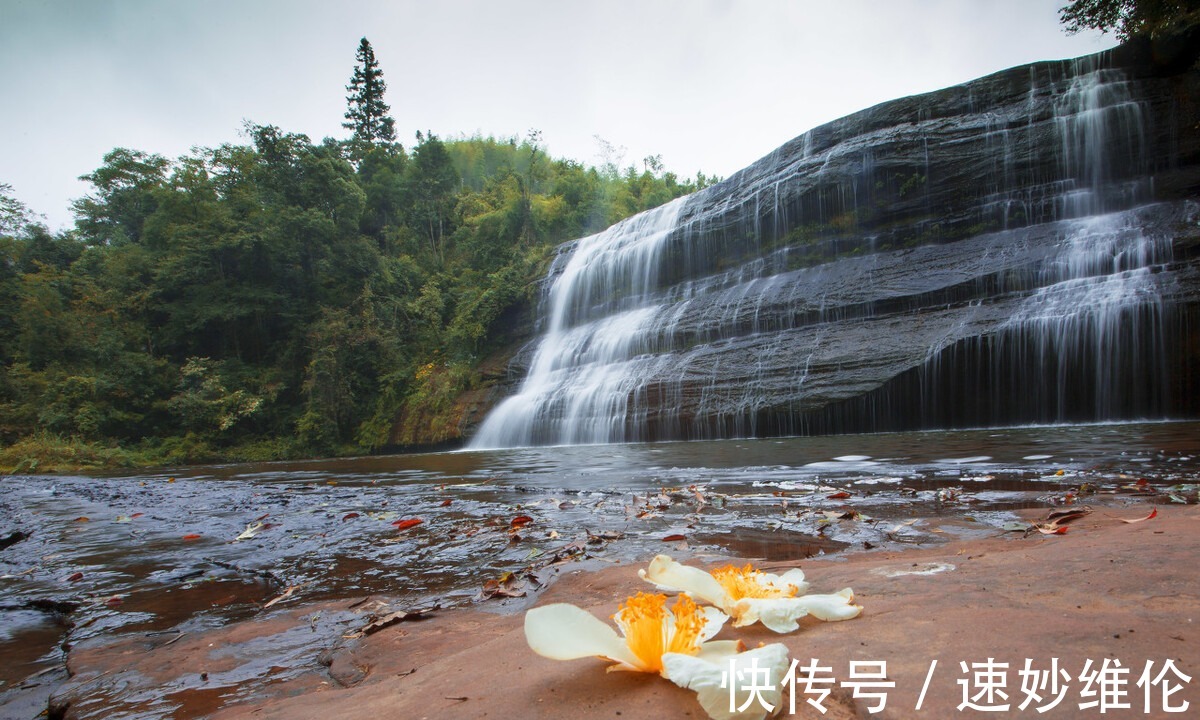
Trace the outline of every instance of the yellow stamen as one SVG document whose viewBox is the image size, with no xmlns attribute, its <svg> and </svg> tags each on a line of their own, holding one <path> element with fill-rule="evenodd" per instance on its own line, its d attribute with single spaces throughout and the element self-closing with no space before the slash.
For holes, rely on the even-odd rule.
<svg viewBox="0 0 1200 720">
<path fill-rule="evenodd" d="M 674 634 L 667 647 L 668 652 L 680 653 L 694 655 L 698 652 L 701 633 L 707 621 L 706 617 L 699 609 L 695 602 L 685 595 L 680 594 L 671 610 L 675 619 Z"/>
<path fill-rule="evenodd" d="M 699 651 L 699 637 L 707 619 L 692 600 L 681 594 L 671 609 L 674 619 L 674 630 L 666 620 L 666 595 L 639 593 L 620 604 L 616 617 L 623 628 L 626 642 L 630 649 L 644 664 L 647 672 L 661 672 L 663 652 L 673 652 L 694 655 Z"/>
<path fill-rule="evenodd" d="M 798 593 L 798 588 L 794 585 L 789 584 L 784 587 L 776 587 L 760 580 L 762 574 L 747 563 L 743 568 L 737 568 L 731 565 L 716 569 L 711 574 L 723 587 L 734 601 L 746 598 L 762 599 L 768 598 L 795 597 Z"/>
</svg>

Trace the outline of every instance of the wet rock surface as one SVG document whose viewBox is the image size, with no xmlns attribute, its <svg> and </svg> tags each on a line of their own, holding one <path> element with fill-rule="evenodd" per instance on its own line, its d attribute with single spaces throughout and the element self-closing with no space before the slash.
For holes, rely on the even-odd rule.
<svg viewBox="0 0 1200 720">
<path fill-rule="evenodd" d="M 525 382 L 487 418 L 472 442 L 479 447 L 870 431 L 1152 417 L 1188 417 L 1200 414 L 1200 355 L 1189 339 L 1200 312 L 1200 186 L 1200 71 L 1188 62 L 1163 64 L 1148 45 L 1131 45 L 1090 57 L 1013 68 L 966 84 L 877 106 L 809 131 L 724 182 L 565 246 L 548 279 L 541 340 L 518 356 Z"/>
<path fill-rule="evenodd" d="M 1165 509 L 1154 519 L 1128 525 L 1120 520 L 1144 517 L 1144 507 L 1129 506 L 1075 520 L 1066 536 L 1000 536 L 953 541 L 937 547 L 809 560 L 794 558 L 760 565 L 775 572 L 799 564 L 815 588 L 853 587 L 864 614 L 841 624 L 804 620 L 796 633 L 779 636 L 761 628 L 723 629 L 720 639 L 740 638 L 749 645 L 782 641 L 801 665 L 817 660 L 831 682 L 823 717 L 933 718 L 985 712 L 1055 718 L 1094 717 L 1103 701 L 1105 717 L 1178 717 L 1165 708 L 1195 707 L 1200 700 L 1200 646 L 1194 623 L 1200 599 L 1185 571 L 1200 546 L 1195 507 Z M 203 634 L 191 642 L 137 649 L 137 658 L 121 658 L 130 649 L 115 645 L 78 661 L 80 675 L 70 685 L 77 693 L 106 672 L 114 684 L 141 677 L 188 686 L 170 696 L 189 712 L 176 717 L 248 718 L 503 717 L 550 718 L 704 718 L 693 694 L 651 675 L 605 672 L 605 663 L 593 658 L 560 663 L 536 656 L 525 644 L 521 615 L 460 608 L 413 626 L 398 626 L 337 647 L 328 668 L 316 663 L 253 696 L 227 697 L 219 708 L 195 678 L 204 667 L 216 668 L 229 653 L 212 649 L 235 647 L 249 634 L 262 638 L 262 656 L 288 626 L 305 633 L 312 612 L 330 613 L 330 605 L 290 612 L 273 620 L 271 632 L 240 625 Z M 571 602 L 605 619 L 621 600 L 647 587 L 635 575 L 644 562 L 566 571 L 535 603 Z M 853 688 L 852 663 L 865 663 L 859 681 L 883 663 L 883 687 Z M 1126 694 L 1101 696 L 1096 671 L 1123 668 L 1107 687 Z M 816 716 L 806 701 L 802 683 L 797 686 L 795 717 Z M 728 559 L 700 554 L 686 562 L 712 568 Z M 1038 686 L 1039 673 L 1054 673 L 1057 685 Z M 869 692 L 884 695 L 882 712 L 868 713 L 881 702 Z M 67 705 L 63 717 L 77 717 Z"/>
<path fill-rule="evenodd" d="M 48 706 L 63 718 L 201 718 L 228 706 L 323 689 L 369 687 L 391 663 L 424 672 L 408 643 L 463 606 L 482 610 L 473 627 L 488 637 L 513 627 L 485 619 L 492 611 L 524 608 L 561 575 L 642 561 L 658 552 L 759 558 L 776 562 L 902 550 L 1010 534 L 1036 544 L 1041 534 L 1017 520 L 1024 511 L 1092 507 L 1093 513 L 1070 524 L 1070 534 L 1108 513 L 1137 518 L 1155 506 L 1164 516 L 1196 508 L 1200 459 L 1196 423 L 1151 423 L 735 441 L 527 449 L 284 464 L 209 467 L 127 477 L 9 477 L 0 501 L 0 515 L 31 536 L 0 551 L 0 717 L 33 718 Z M 437 632 L 439 646 L 420 645 L 429 659 L 463 650 L 464 637 Z M 400 653 L 386 662 L 362 655 L 363 647 Z"/>
</svg>

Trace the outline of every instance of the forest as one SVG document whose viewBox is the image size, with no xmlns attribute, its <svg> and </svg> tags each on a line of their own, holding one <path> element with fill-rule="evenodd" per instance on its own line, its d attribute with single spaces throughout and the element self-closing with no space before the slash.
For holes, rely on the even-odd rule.
<svg viewBox="0 0 1200 720">
<path fill-rule="evenodd" d="M 358 454 L 440 442 L 454 398 L 484 382 L 479 366 L 508 342 L 511 318 L 534 307 L 554 246 L 712 183 L 702 172 L 688 181 L 664 170 L 659 157 L 646 158 L 641 169 L 608 161 L 597 167 L 549 156 L 536 130 L 523 137 L 442 137 L 419 132 L 410 148 L 397 143 L 381 70 L 365 37 L 347 91 L 347 139 L 314 140 L 271 125 L 246 124 L 241 143 L 198 149 L 176 160 L 130 148 L 114 148 L 85 179 L 91 191 L 73 204 L 75 227 L 51 233 L 13 196 L 11 187 L 0 184 L 0 468 L 18 472 Z"/>
</svg>

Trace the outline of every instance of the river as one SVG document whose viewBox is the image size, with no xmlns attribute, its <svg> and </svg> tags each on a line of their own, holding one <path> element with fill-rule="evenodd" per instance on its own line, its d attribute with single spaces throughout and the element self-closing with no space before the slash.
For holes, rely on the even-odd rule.
<svg viewBox="0 0 1200 720">
<path fill-rule="evenodd" d="M 1167 422 L 1055 426 L 775 439 L 525 448 L 281 463 L 207 466 L 109 476 L 6 476 L 0 503 L 0 569 L 0 707 L 28 676 L 63 665 L 63 647 L 128 634 L 210 627 L 265 612 L 263 605 L 292 586 L 292 595 L 280 603 L 380 594 L 406 605 L 462 605 L 534 589 L 554 561 L 644 559 L 661 550 L 783 559 L 939 542 L 948 537 L 1003 532 L 1016 510 L 1072 503 L 1101 507 L 1143 502 L 1193 502 L 1200 460 L 1200 422 Z"/>
</svg>

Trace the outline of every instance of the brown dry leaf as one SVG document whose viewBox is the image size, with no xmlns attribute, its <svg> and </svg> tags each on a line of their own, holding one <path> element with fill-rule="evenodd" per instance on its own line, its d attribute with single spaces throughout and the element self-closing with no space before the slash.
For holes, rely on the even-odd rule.
<svg viewBox="0 0 1200 720">
<path fill-rule="evenodd" d="M 1076 508 L 1053 510 L 1046 516 L 1046 521 L 1051 522 L 1057 525 L 1062 525 L 1086 516 L 1092 512 L 1091 508 L 1087 506 L 1082 506 Z"/>
<path fill-rule="evenodd" d="M 375 619 L 366 625 L 361 631 L 361 635 L 370 635 L 393 625 L 403 622 L 425 619 L 440 607 L 436 604 L 432 607 L 403 611 L 396 611 Z"/>
<path fill-rule="evenodd" d="M 672 542 L 686 540 L 686 536 L 682 534 L 672 534 L 661 538 L 662 541 L 667 542 Z"/>
<path fill-rule="evenodd" d="M 499 580 L 493 579 L 486 581 L 475 599 L 479 601 L 499 597 L 511 598 L 522 597 L 526 595 L 525 584 L 517 579 L 516 575 L 510 572 L 505 572 Z"/>
</svg>

